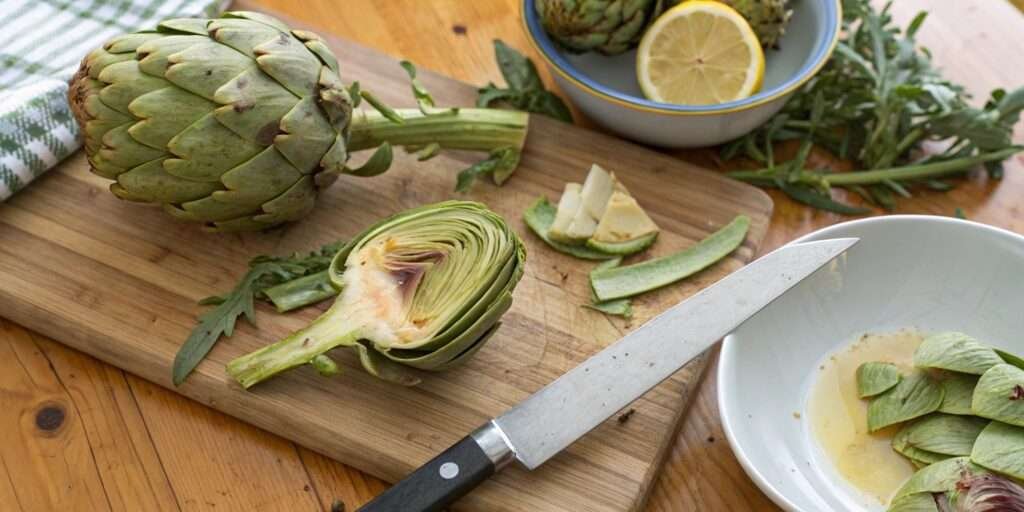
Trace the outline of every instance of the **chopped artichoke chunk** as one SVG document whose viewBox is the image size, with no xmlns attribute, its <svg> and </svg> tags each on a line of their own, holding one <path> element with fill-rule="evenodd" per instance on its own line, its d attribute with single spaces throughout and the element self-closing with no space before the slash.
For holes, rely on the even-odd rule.
<svg viewBox="0 0 1024 512">
<path fill-rule="evenodd" d="M 592 237 L 594 241 L 612 243 L 631 241 L 658 232 L 658 227 L 640 206 L 634 198 L 623 192 L 614 191 Z"/>
</svg>

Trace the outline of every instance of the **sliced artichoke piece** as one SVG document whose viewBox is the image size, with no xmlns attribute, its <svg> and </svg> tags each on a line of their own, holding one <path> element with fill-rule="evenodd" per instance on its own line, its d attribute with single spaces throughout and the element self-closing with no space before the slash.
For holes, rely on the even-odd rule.
<svg viewBox="0 0 1024 512">
<path fill-rule="evenodd" d="M 980 375 L 992 366 L 1004 362 L 992 349 L 966 334 L 955 332 L 947 332 L 928 336 L 916 350 L 914 356 L 914 365 L 923 368 L 937 368 L 964 373 Z"/>
<path fill-rule="evenodd" d="M 579 205 L 573 214 L 571 220 L 564 230 L 552 229 L 549 233 L 549 237 L 558 242 L 573 244 L 581 244 L 594 235 L 599 221 L 604 214 L 609 200 L 615 188 L 616 180 L 614 176 L 594 163 L 591 168 L 580 191 Z"/>
<path fill-rule="evenodd" d="M 882 393 L 897 385 L 901 378 L 898 368 L 894 365 L 890 363 L 878 362 L 868 362 L 859 366 L 856 372 L 856 378 L 859 398 L 868 398 Z"/>
<path fill-rule="evenodd" d="M 951 415 L 936 413 L 925 417 L 905 427 L 907 443 L 915 448 L 934 453 L 951 456 L 965 456 L 970 455 L 976 439 L 989 421 L 981 418 Z"/>
<path fill-rule="evenodd" d="M 570 182 L 565 184 L 563 193 L 558 203 L 557 209 L 553 221 L 548 230 L 549 233 L 566 233 L 580 208 L 581 204 L 581 195 L 582 185 Z"/>
<path fill-rule="evenodd" d="M 548 245 L 558 251 L 581 259 L 594 260 L 608 260 L 617 256 L 592 249 L 585 246 L 579 246 L 561 243 L 551 239 L 549 235 L 551 226 L 557 215 L 555 207 L 545 198 L 541 197 L 534 202 L 524 213 L 523 218 L 527 226 Z"/>
<path fill-rule="evenodd" d="M 973 463 L 993 471 L 1011 476 L 1018 479 L 1024 479 L 1024 428 L 1007 424 L 997 421 L 992 421 L 978 436 L 970 456 Z"/>
<path fill-rule="evenodd" d="M 942 386 L 929 375 L 920 371 L 916 371 L 904 377 L 897 385 L 888 391 L 872 399 L 868 407 L 868 426 L 869 432 L 875 432 L 885 427 L 920 417 L 936 411 L 941 404 L 944 392 Z"/>
<path fill-rule="evenodd" d="M 944 389 L 944 396 L 943 401 L 938 411 L 942 413 L 960 415 L 973 415 L 971 408 L 972 397 L 979 378 L 977 376 L 953 372 L 949 372 L 943 376 L 941 383 Z"/>
<path fill-rule="evenodd" d="M 973 413 L 979 416 L 1018 426 L 1024 426 L 1024 371 L 1012 365 L 1003 363 L 993 366 L 983 374 L 974 390 L 971 407 Z"/>
<path fill-rule="evenodd" d="M 503 313 L 511 306 L 511 293 L 522 275 L 525 251 L 521 241 L 500 217 L 476 202 L 450 201 L 409 210 L 387 219 L 361 233 L 334 256 L 329 274 L 341 292 L 333 306 L 310 325 L 279 342 L 230 362 L 228 372 L 247 388 L 282 371 L 305 364 L 336 347 L 355 348 L 364 368 L 373 375 L 402 384 L 414 384 L 419 378 L 408 367 L 438 372 L 468 359 L 492 335 Z"/>
<path fill-rule="evenodd" d="M 893 497 L 893 503 L 904 497 L 921 493 L 942 493 L 954 490 L 958 481 L 963 477 L 968 475 L 985 474 L 985 470 L 971 462 L 968 457 L 956 457 L 932 464 L 918 471 L 903 484 Z"/>
</svg>

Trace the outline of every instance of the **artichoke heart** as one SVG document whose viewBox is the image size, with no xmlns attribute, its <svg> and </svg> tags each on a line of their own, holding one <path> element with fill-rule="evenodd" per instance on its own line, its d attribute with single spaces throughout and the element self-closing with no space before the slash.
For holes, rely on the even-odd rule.
<svg viewBox="0 0 1024 512">
<path fill-rule="evenodd" d="M 510 307 L 512 290 L 523 274 L 526 248 L 502 218 L 477 202 L 449 201 L 402 212 L 375 225 L 351 241 L 334 256 L 329 273 L 332 281 L 342 291 L 331 308 L 307 327 L 274 344 L 230 362 L 228 372 L 247 388 L 286 369 L 309 363 L 320 364 L 328 351 L 339 346 L 356 349 L 364 369 L 377 377 L 409 385 L 420 381 L 407 367 L 433 371 L 445 370 L 471 357 L 497 329 L 501 315 Z"/>
</svg>

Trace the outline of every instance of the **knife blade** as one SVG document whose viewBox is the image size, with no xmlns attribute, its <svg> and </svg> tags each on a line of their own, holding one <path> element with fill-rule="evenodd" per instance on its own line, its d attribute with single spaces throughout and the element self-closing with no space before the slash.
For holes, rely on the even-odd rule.
<svg viewBox="0 0 1024 512">
<path fill-rule="evenodd" d="M 751 263 L 667 310 L 563 375 L 506 412 L 484 425 L 361 508 L 360 512 L 432 512 L 442 510 L 515 459 L 531 471 L 654 387 L 799 282 L 855 244 L 859 239 L 844 238 L 787 245 Z"/>
</svg>

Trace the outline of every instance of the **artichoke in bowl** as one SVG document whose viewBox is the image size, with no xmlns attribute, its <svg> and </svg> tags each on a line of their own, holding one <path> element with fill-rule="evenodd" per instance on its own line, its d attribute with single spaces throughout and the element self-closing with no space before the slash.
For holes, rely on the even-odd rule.
<svg viewBox="0 0 1024 512">
<path fill-rule="evenodd" d="M 334 256 L 329 271 L 330 280 L 341 292 L 331 307 L 311 324 L 280 341 L 229 362 L 228 373 L 247 388 L 282 371 L 309 363 L 323 373 L 333 373 L 337 366 L 325 353 L 339 346 L 356 350 L 363 368 L 374 376 L 407 385 L 415 384 L 420 380 L 409 368 L 432 371 L 446 370 L 468 359 L 477 352 L 498 328 L 500 318 L 511 305 L 513 290 L 524 272 L 525 246 L 500 216 L 479 203 L 464 201 L 447 201 L 405 211 L 375 224 L 348 243 Z"/>
<path fill-rule="evenodd" d="M 152 30 L 120 35 L 86 56 L 70 84 L 68 96 L 74 114 L 84 133 L 84 146 L 93 172 L 114 181 L 110 191 L 124 199 L 161 205 L 176 218 L 202 223 L 214 231 L 257 230 L 299 219 L 312 210 L 318 192 L 344 174 L 370 176 L 385 171 L 391 162 L 391 145 L 425 149 L 424 157 L 443 147 L 491 152 L 491 157 L 466 177 L 489 172 L 497 183 L 507 178 L 516 167 L 528 120 L 525 113 L 488 109 L 435 109 L 429 95 L 416 80 L 413 67 L 407 66 L 420 109 L 391 110 L 354 84 L 346 88 L 339 74 L 343 66 L 319 37 L 311 32 L 291 29 L 275 18 L 253 12 L 230 12 L 218 19 L 170 19 Z M 378 148 L 367 164 L 355 170 L 346 166 L 351 152 Z M 355 110 L 363 97 L 378 111 Z"/>
</svg>

